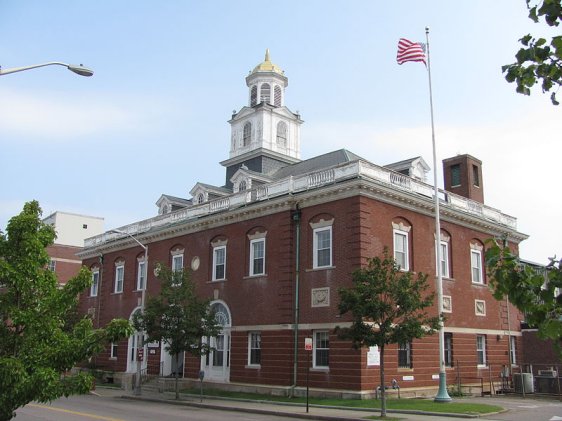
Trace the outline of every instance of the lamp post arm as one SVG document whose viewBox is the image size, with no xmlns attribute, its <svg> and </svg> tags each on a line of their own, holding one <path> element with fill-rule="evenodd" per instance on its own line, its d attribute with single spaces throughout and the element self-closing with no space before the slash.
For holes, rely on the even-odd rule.
<svg viewBox="0 0 562 421">
<path fill-rule="evenodd" d="M 73 65 L 61 62 L 47 62 L 47 63 L 11 68 L 4 69 L 0 68 L 0 76 L 13 73 L 29 70 L 42 67 L 54 65 L 59 65 L 65 67 L 71 71 L 79 75 L 88 77 L 93 75 L 93 71 L 81 65 Z"/>
</svg>

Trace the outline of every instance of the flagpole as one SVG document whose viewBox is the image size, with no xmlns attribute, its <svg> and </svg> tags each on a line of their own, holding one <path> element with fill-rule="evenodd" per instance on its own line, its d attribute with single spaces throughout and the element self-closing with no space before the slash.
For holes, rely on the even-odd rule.
<svg viewBox="0 0 562 421">
<path fill-rule="evenodd" d="M 439 194 L 437 176 L 437 164 L 435 134 L 433 107 L 431 74 L 429 41 L 429 27 L 426 27 L 426 41 L 428 72 L 431 119 L 432 139 L 434 178 L 435 218 L 435 245 L 437 260 L 437 283 L 438 305 L 438 311 L 440 319 L 439 326 L 439 389 L 434 401 L 437 402 L 450 402 L 452 400 L 447 391 L 446 373 L 444 357 L 445 357 L 444 348 L 444 323 L 442 318 L 443 308 L 442 262 L 441 243 L 440 215 L 439 202 Z"/>
</svg>

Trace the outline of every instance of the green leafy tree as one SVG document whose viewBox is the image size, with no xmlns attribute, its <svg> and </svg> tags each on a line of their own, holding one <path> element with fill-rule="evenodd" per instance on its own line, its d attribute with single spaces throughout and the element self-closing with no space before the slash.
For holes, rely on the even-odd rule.
<svg viewBox="0 0 562 421">
<path fill-rule="evenodd" d="M 72 318 L 77 305 L 77 296 L 91 284 L 91 273 L 83 267 L 77 276 L 60 288 L 55 274 L 47 269 L 49 258 L 45 248 L 52 244 L 56 236 L 52 226 L 44 224 L 40 219 L 41 210 L 37 201 L 25 203 L 22 213 L 10 219 L 5 233 L 0 230 L 0 420 L 9 420 L 15 415 L 14 410 L 32 401 L 47 402 L 63 396 L 91 391 L 93 378 L 87 373 L 70 374 L 69 370 L 77 363 L 84 361 L 103 350 L 107 343 L 126 337 L 131 334 L 132 328 L 127 320 L 113 320 L 105 329 L 94 329 L 90 318 Z"/>
<path fill-rule="evenodd" d="M 562 83 L 562 36 L 553 36 L 549 43 L 546 38 L 536 38 L 528 34 L 519 40 L 522 46 L 515 56 L 517 62 L 502 66 L 502 71 L 505 75 L 505 79 L 511 83 L 516 82 L 516 92 L 530 96 L 531 88 L 540 81 L 543 92 L 551 92 L 551 100 L 554 105 L 560 105 L 555 96 Z M 543 0 L 531 6 L 531 0 L 526 0 L 529 11 L 529 18 L 538 23 L 541 17 L 550 26 L 559 26 L 562 16 L 562 7 L 561 0 Z"/>
<path fill-rule="evenodd" d="M 500 244 L 496 241 L 491 241 L 492 245 L 486 252 L 486 264 L 495 298 L 499 300 L 507 296 L 512 304 L 525 314 L 526 321 L 532 326 L 537 327 L 540 337 L 552 339 L 557 346 L 562 336 L 562 297 L 560 293 L 562 286 L 562 271 L 561 262 L 551 258 L 549 264 L 541 268 L 522 263 L 517 255 L 513 253 L 506 244 Z"/>
<path fill-rule="evenodd" d="M 158 265 L 158 278 L 162 284 L 159 294 L 148 298 L 143 314 L 138 312 L 134 315 L 133 322 L 137 330 L 146 332 L 148 341 L 163 341 L 166 350 L 176 360 L 176 367 L 180 367 L 179 356 L 184 352 L 197 356 L 207 355 L 212 349 L 207 342 L 202 341 L 203 336 L 209 338 L 218 335 L 222 328 L 216 319 L 208 300 L 202 299 L 196 294 L 195 287 L 187 271 L 173 271 L 164 265 Z M 178 370 L 175 372 L 175 385 L 176 399 L 179 399 Z"/>
<path fill-rule="evenodd" d="M 352 277 L 352 287 L 339 289 L 340 300 L 339 309 L 341 315 L 352 313 L 352 327 L 336 329 L 341 339 L 350 339 L 354 348 L 359 349 L 378 345 L 380 354 L 381 416 L 386 418 L 385 369 L 385 348 L 387 344 L 408 343 L 412 340 L 435 332 L 439 327 L 439 316 L 430 317 L 425 310 L 433 304 L 434 294 L 427 293 L 428 287 L 427 276 L 419 272 L 414 280 L 412 272 L 401 271 L 393 258 L 389 254 L 386 247 L 382 257 L 369 258 L 367 267 L 356 270 Z"/>
</svg>

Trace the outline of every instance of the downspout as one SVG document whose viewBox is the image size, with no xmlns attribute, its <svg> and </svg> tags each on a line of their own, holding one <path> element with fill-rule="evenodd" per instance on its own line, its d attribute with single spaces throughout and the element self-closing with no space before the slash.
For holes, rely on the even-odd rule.
<svg viewBox="0 0 562 421">
<path fill-rule="evenodd" d="M 293 327 L 294 329 L 293 374 L 293 383 L 291 387 L 291 397 L 294 397 L 294 390 L 297 386 L 298 368 L 298 341 L 299 319 L 299 298 L 300 288 L 299 284 L 300 262 L 300 229 L 301 211 L 297 202 L 295 210 L 291 212 L 291 216 L 292 220 L 295 224 L 295 286 L 294 323 Z"/>
<path fill-rule="evenodd" d="M 100 268 L 99 275 L 98 288 L 96 300 L 97 302 L 96 316 L 97 320 L 97 326 L 96 326 L 99 330 L 100 325 L 100 321 L 101 301 L 102 281 L 103 277 L 104 267 L 103 263 L 104 257 L 102 253 L 100 253 L 99 258 Z"/>
</svg>

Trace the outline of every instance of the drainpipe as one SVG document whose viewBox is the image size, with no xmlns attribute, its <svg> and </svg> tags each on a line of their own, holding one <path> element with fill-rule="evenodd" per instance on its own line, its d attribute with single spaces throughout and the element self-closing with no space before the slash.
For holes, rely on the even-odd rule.
<svg viewBox="0 0 562 421">
<path fill-rule="evenodd" d="M 291 387 L 291 397 L 294 397 L 294 390 L 297 385 L 298 365 L 298 341 L 299 319 L 299 297 L 300 289 L 299 284 L 300 262 L 300 229 L 301 211 L 297 202 L 295 210 L 291 212 L 291 216 L 292 220 L 295 224 L 295 283 L 294 328 L 294 353 L 293 358 L 294 362 L 293 367 L 293 383 Z"/>
<path fill-rule="evenodd" d="M 101 289 L 104 269 L 103 260 L 104 262 L 104 257 L 102 253 L 100 253 L 99 258 L 100 267 L 98 285 L 97 295 L 96 299 L 97 303 L 96 315 L 97 323 L 97 327 L 99 330 L 100 325 L 100 321 L 101 301 Z"/>
</svg>

